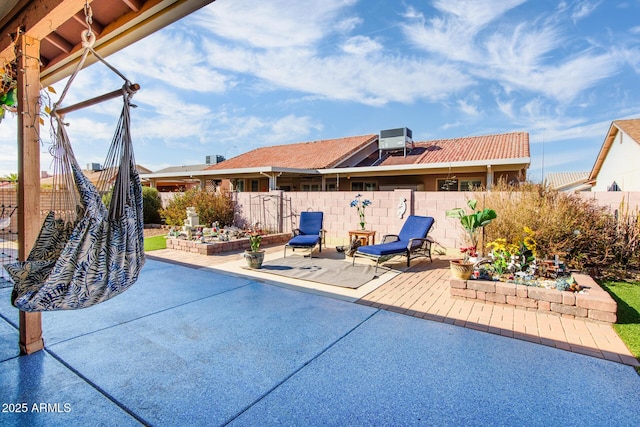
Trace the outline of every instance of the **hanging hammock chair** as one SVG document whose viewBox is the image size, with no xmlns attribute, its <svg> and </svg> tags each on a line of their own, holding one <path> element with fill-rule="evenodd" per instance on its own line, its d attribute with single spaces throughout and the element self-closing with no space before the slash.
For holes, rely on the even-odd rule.
<svg viewBox="0 0 640 427">
<path fill-rule="evenodd" d="M 126 80 L 122 90 L 123 108 L 103 169 L 98 179 L 99 191 L 83 173 L 73 153 L 61 114 L 56 111 L 74 77 L 74 72 L 52 114 L 52 123 L 56 130 L 52 151 L 54 158 L 54 209 L 48 213 L 27 260 L 4 266 L 15 283 L 10 302 L 22 311 L 47 311 L 86 308 L 107 300 L 124 291 L 134 284 L 145 261 L 143 245 L 143 209 L 141 185 L 134 158 L 130 132 L 130 99 L 133 93 L 130 82 Z M 88 45 L 76 72 L 80 69 L 89 52 L 93 52 L 99 60 L 124 78 Z M 102 202 L 106 190 L 108 207 Z"/>
</svg>

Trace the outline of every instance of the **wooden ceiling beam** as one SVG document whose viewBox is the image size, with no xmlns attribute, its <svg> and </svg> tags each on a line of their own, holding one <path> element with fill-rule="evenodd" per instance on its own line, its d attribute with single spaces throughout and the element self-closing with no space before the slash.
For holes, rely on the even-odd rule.
<svg viewBox="0 0 640 427">
<path fill-rule="evenodd" d="M 57 33 L 53 32 L 46 36 L 45 39 L 46 40 L 61 51 L 65 53 L 70 53 L 74 46 L 69 42 Z"/>
<path fill-rule="evenodd" d="M 141 10 L 137 13 L 132 12 L 123 16 L 106 26 L 96 41 L 95 48 L 104 58 L 160 29 L 215 1 L 216 0 L 147 0 Z M 42 71 L 41 80 L 43 84 L 50 85 L 70 75 L 80 55 L 80 49 L 77 45 L 73 51 L 62 58 L 53 59 Z M 89 55 L 86 66 L 96 61 L 93 55 Z"/>
<path fill-rule="evenodd" d="M 15 58 L 14 47 L 14 40 L 8 35 L 15 34 L 17 29 L 20 28 L 30 37 L 37 40 L 41 40 L 54 31 L 71 17 L 84 8 L 85 0 L 34 0 L 27 2 L 21 2 L 22 8 L 18 10 L 17 6 L 12 10 L 18 14 L 11 16 L 0 28 L 0 61 L 12 62 Z"/>
<path fill-rule="evenodd" d="M 122 3 L 129 7 L 132 11 L 137 13 L 138 12 L 142 9 L 143 3 L 142 1 L 138 0 L 120 0 Z"/>
<path fill-rule="evenodd" d="M 91 25 L 91 28 L 94 34 L 98 35 L 104 30 L 104 26 L 100 23 L 93 17 Z M 85 15 L 83 10 L 80 12 L 76 13 L 73 17 L 74 20 L 84 26 L 88 25 L 87 24 Z"/>
</svg>

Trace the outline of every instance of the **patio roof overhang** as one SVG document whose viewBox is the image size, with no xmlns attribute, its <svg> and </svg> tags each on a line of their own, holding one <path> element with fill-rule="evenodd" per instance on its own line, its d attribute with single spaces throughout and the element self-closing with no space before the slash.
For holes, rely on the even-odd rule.
<svg viewBox="0 0 640 427">
<path fill-rule="evenodd" d="M 3 37 L 0 38 L 0 59 L 9 63 L 15 59 L 14 44 L 13 38 L 18 29 L 28 36 L 40 41 L 40 79 L 43 84 L 50 85 L 70 75 L 76 67 L 82 53 L 81 33 L 86 27 L 83 9 L 87 0 L 6 0 L 0 7 L 0 31 Z M 93 12 L 92 30 L 96 33 L 95 50 L 104 57 L 108 56 L 199 9 L 216 0 L 88 0 Z M 86 66 L 97 60 L 90 55 Z"/>
<path fill-rule="evenodd" d="M 374 176 L 407 175 L 445 173 L 449 171 L 464 170 L 470 172 L 486 172 L 489 168 L 493 171 L 516 170 L 526 169 L 530 164 L 530 157 L 520 158 L 451 162 L 382 166 L 312 169 L 287 168 L 272 166 L 230 169 L 204 170 L 189 172 L 177 172 L 142 174 L 141 178 L 146 180 L 159 179 L 180 179 L 198 178 L 202 179 L 213 178 L 243 178 L 278 175 L 295 176 L 307 176 L 311 175 L 320 177 L 329 175 Z"/>
<path fill-rule="evenodd" d="M 261 167 L 213 170 L 203 170 L 188 172 L 172 172 L 162 173 L 140 174 L 141 179 L 145 179 L 192 178 L 224 178 L 255 177 L 274 174 L 301 175 L 319 175 L 321 172 L 315 169 L 307 169 L 287 168 L 271 166 Z"/>
<path fill-rule="evenodd" d="M 470 172 L 477 171 L 486 171 L 488 167 L 495 171 L 504 170 L 510 170 L 527 168 L 530 164 L 530 157 L 522 157 L 524 158 L 481 160 L 453 162 L 446 162 L 419 164 L 380 166 L 362 167 L 342 168 L 324 169 L 319 172 L 324 175 L 347 174 L 354 176 L 389 175 L 410 175 L 430 173 L 437 173 L 463 169 Z"/>
</svg>

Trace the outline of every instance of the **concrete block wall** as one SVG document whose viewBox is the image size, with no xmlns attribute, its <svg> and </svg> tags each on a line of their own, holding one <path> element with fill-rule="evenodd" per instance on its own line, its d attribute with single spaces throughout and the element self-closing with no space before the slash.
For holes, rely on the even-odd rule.
<svg viewBox="0 0 640 427">
<path fill-rule="evenodd" d="M 449 209 L 466 206 L 467 200 L 472 197 L 481 198 L 482 193 L 454 192 L 437 192 L 404 190 L 360 192 L 363 199 L 369 199 L 372 203 L 365 211 L 367 228 L 376 231 L 376 242 L 385 234 L 397 234 L 402 226 L 407 215 L 414 214 L 434 217 L 435 223 L 429 235 L 436 241 L 434 249 L 445 251 L 452 255 L 459 254 L 459 249 L 464 243 L 464 235 L 457 220 L 447 218 L 445 212 Z M 297 225 L 300 212 L 310 210 L 324 212 L 324 223 L 328 245 L 340 245 L 348 243 L 348 231 L 358 228 L 359 219 L 356 208 L 349 207 L 351 202 L 359 192 L 291 192 L 273 191 L 269 194 L 280 195 L 291 200 L 291 218 L 284 226 L 283 232 L 289 232 Z M 640 192 L 586 192 L 578 194 L 582 197 L 595 199 L 598 204 L 609 207 L 613 210 L 618 209 L 623 199 L 632 210 L 640 208 Z M 250 198 L 255 196 L 259 193 L 236 193 L 237 202 L 245 217 L 249 211 Z M 402 199 L 406 199 L 407 210 L 403 217 L 398 216 L 399 204 Z"/>
<path fill-rule="evenodd" d="M 348 231 L 358 229 L 359 219 L 356 208 L 349 206 L 358 194 L 362 194 L 361 200 L 368 199 L 373 203 L 365 209 L 366 229 L 376 230 L 376 239 L 378 243 L 384 234 L 398 234 L 407 216 L 411 214 L 434 217 L 435 223 L 429 235 L 436 240 L 436 249 L 459 248 L 464 237 L 457 221 L 445 217 L 446 209 L 465 206 L 470 193 L 418 192 L 411 190 L 402 189 L 392 191 L 346 192 L 271 192 L 291 199 L 291 224 L 287 224 L 284 231 L 289 231 L 297 225 L 300 212 L 307 211 L 324 211 L 324 226 L 326 230 L 326 240 L 328 245 L 343 245 L 348 243 Z M 246 213 L 253 193 L 238 193 L 236 199 L 241 210 Z M 406 211 L 400 216 L 400 204 L 405 199 Z M 245 219 L 250 223 L 250 218 Z"/>
</svg>

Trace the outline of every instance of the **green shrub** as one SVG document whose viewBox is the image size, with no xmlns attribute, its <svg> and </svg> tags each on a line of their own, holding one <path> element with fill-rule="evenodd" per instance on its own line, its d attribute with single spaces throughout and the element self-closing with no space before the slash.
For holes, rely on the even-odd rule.
<svg viewBox="0 0 640 427">
<path fill-rule="evenodd" d="M 612 267 L 638 267 L 639 236 L 638 216 L 619 210 L 617 218 L 606 208 L 600 206 L 592 199 L 585 199 L 574 193 L 560 192 L 553 190 L 547 186 L 529 183 L 513 186 L 500 182 L 491 191 L 477 197 L 484 206 L 495 209 L 497 217 L 485 230 L 485 243 L 504 237 L 509 242 L 518 242 L 522 239 L 524 227 L 528 227 L 534 231 L 533 237 L 537 245 L 538 258 L 547 259 L 557 254 L 568 263 L 569 267 L 580 269 L 591 268 L 600 269 Z"/>
<path fill-rule="evenodd" d="M 157 224 L 161 223 L 161 217 L 160 212 L 162 207 L 161 200 L 159 193 L 156 189 L 146 186 L 142 186 L 143 210 L 143 220 L 144 224 Z M 113 187 L 107 193 L 102 194 L 102 201 L 108 209 L 112 196 Z"/>
<path fill-rule="evenodd" d="M 222 226 L 226 226 L 233 225 L 234 219 L 234 203 L 229 193 L 211 193 L 198 189 L 192 189 L 180 195 L 176 195 L 172 201 L 168 203 L 167 207 L 163 209 L 161 214 L 167 225 L 183 226 L 186 215 L 186 209 L 191 206 L 195 207 L 199 217 L 200 224 L 209 226 L 216 221 Z"/>
<path fill-rule="evenodd" d="M 161 198 L 157 189 L 145 186 L 144 185 L 142 189 L 143 205 L 143 220 L 145 224 L 157 224 L 161 223 L 161 217 L 160 212 L 162 208 Z"/>
</svg>

